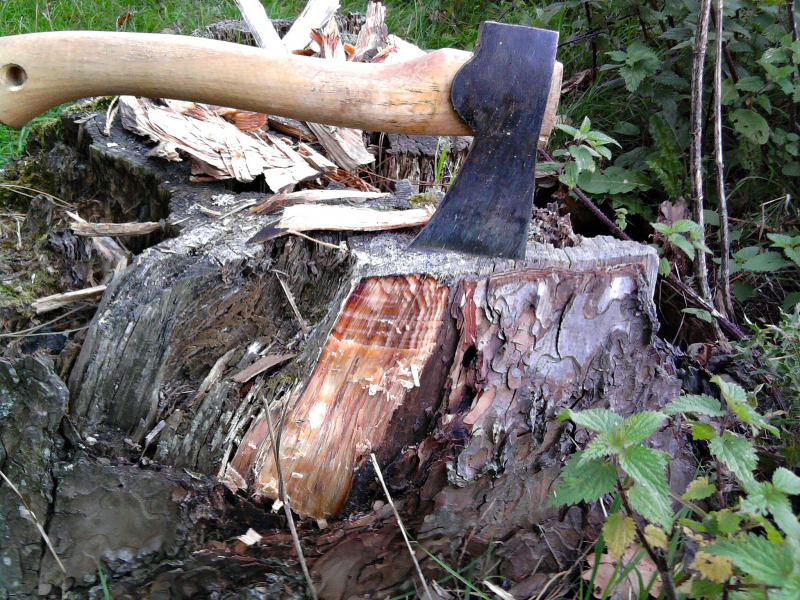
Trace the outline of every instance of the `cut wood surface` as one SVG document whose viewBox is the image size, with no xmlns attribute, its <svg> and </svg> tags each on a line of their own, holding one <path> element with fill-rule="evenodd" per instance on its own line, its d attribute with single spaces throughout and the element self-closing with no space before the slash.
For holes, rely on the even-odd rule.
<svg viewBox="0 0 800 600">
<path fill-rule="evenodd" d="M 339 0 L 309 0 L 305 7 L 283 39 L 283 43 L 289 51 L 302 50 L 312 44 L 311 31 L 325 26 L 339 8 Z"/>
<path fill-rule="evenodd" d="M 336 190 L 326 189 L 324 190 L 304 190 L 297 192 L 279 194 L 260 202 L 252 208 L 251 212 L 264 215 L 269 214 L 280 209 L 297 204 L 308 204 L 340 199 L 346 199 L 361 202 L 368 199 L 384 198 L 390 196 L 390 193 L 372 192 L 365 192 L 357 190 Z"/>
</svg>

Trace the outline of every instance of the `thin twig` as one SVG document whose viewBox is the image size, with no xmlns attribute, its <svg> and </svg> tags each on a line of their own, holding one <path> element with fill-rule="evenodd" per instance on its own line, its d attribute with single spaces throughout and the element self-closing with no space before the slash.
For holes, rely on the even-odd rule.
<svg viewBox="0 0 800 600">
<path fill-rule="evenodd" d="M 7 189 L 10 191 L 29 198 L 35 198 L 35 196 L 24 193 L 18 190 L 25 190 L 31 192 L 33 192 L 38 195 L 43 195 L 53 200 L 56 204 L 60 204 L 65 208 L 75 210 L 75 206 L 53 195 L 35 188 L 19 185 L 7 183 L 0 183 L 0 188 Z"/>
<path fill-rule="evenodd" d="M 317 600 L 317 596 L 311 576 L 306 563 L 299 537 L 297 533 L 288 499 L 285 492 L 284 480 L 280 460 L 280 455 L 278 441 L 274 429 L 269 405 L 265 401 L 265 410 L 271 444 L 273 449 L 274 459 L 278 478 L 279 490 L 279 498 L 283 506 L 284 510 L 303 574 L 313 600 Z"/>
<path fill-rule="evenodd" d="M 298 308 L 292 293 L 288 286 L 281 278 L 277 272 L 275 274 L 285 294 L 296 317 L 300 325 L 302 331 L 304 335 L 308 335 L 310 329 L 305 322 Z"/>
<path fill-rule="evenodd" d="M 335 249 L 340 251 L 344 251 L 342 247 L 316 239 L 301 232 L 295 231 L 290 231 L 289 233 L 305 239 L 320 245 L 324 247 Z"/>
<path fill-rule="evenodd" d="M 427 583 L 412 547 L 406 530 L 386 485 L 379 465 L 375 454 L 371 452 L 370 456 L 377 476 L 381 484 L 387 499 L 393 511 L 406 544 L 422 584 L 427 600 L 432 600 L 432 598 Z"/>
<path fill-rule="evenodd" d="M 23 330 L 11 333 L 0 334 L 0 338 L 13 337 L 24 337 L 28 334 L 32 333 L 50 325 L 75 313 L 90 307 L 83 306 L 71 310 L 64 314 L 42 324 Z M 51 332 L 55 335 L 61 332 Z"/>
<path fill-rule="evenodd" d="M 701 0 L 700 5 L 694 47 L 694 58 L 692 76 L 691 109 L 690 130 L 691 137 L 690 160 L 690 168 L 694 219 L 705 237 L 704 209 L 703 169 L 702 162 L 702 103 L 704 72 L 710 15 L 711 0 Z M 708 304 L 712 304 L 712 296 L 708 281 L 708 271 L 705 252 L 701 250 L 696 253 L 694 264 L 694 270 L 700 291 L 700 295 Z M 722 334 L 716 321 L 711 322 L 717 338 L 721 338 Z"/>
<path fill-rule="evenodd" d="M 720 220 L 721 256 L 721 277 L 723 292 L 723 301 L 729 318 L 733 320 L 735 316 L 731 294 L 730 273 L 730 263 L 729 259 L 730 249 L 728 212 L 724 178 L 722 118 L 722 61 L 723 39 L 723 0 L 717 0 L 716 13 L 716 47 L 714 81 L 714 92 L 715 104 L 714 108 L 715 122 L 715 159 L 717 170 L 718 207 Z"/>
<path fill-rule="evenodd" d="M 47 546 L 62 572 L 66 575 L 66 570 L 55 550 L 50 539 L 35 514 L 30 508 L 21 493 L 5 474 L 0 469 L 0 477 L 10 486 L 12 490 L 20 499 L 30 519 L 36 527 L 43 538 Z"/>
<path fill-rule="evenodd" d="M 112 126 L 115 118 L 119 110 L 119 96 L 115 96 L 110 103 L 107 110 L 106 115 L 106 119 L 105 126 L 103 132 L 106 137 L 110 136 Z"/>
</svg>

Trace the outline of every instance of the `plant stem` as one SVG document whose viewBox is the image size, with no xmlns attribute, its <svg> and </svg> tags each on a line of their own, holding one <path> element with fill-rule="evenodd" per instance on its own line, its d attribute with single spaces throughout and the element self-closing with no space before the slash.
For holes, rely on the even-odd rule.
<svg viewBox="0 0 800 600">
<path fill-rule="evenodd" d="M 664 557 L 656 553 L 647 541 L 645 536 L 636 519 L 636 514 L 631 507 L 629 503 L 626 491 L 618 480 L 617 488 L 626 511 L 634 522 L 638 538 L 644 547 L 651 559 L 658 569 L 662 582 L 662 586 L 667 600 L 677 600 L 677 596 L 672 577 L 672 573 Z"/>
<path fill-rule="evenodd" d="M 715 147 L 715 159 L 717 170 L 718 205 L 720 221 L 721 263 L 721 277 L 724 305 L 729 318 L 733 320 L 735 316 L 731 294 L 729 254 L 730 250 L 728 212 L 724 180 L 722 117 L 722 64 L 723 42 L 723 0 L 717 0 L 716 13 L 716 47 L 714 81 Z"/>
</svg>

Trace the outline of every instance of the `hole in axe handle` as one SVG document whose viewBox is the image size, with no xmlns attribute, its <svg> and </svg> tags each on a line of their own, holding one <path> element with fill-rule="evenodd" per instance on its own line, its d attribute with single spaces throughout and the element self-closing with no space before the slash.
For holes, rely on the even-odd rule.
<svg viewBox="0 0 800 600">
<path fill-rule="evenodd" d="M 22 88 L 27 80 L 27 74 L 24 68 L 15 64 L 5 64 L 0 70 L 0 82 L 3 86 L 11 91 L 16 91 Z"/>
</svg>

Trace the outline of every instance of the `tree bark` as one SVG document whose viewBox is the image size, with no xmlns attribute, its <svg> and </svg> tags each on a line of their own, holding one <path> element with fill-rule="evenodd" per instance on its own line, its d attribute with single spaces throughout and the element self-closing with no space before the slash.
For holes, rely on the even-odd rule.
<svg viewBox="0 0 800 600">
<path fill-rule="evenodd" d="M 0 506 L 13 546 L 3 545 L 0 575 L 8 597 L 21 598 L 34 591 L 57 598 L 66 587 L 79 599 L 99 594 L 98 559 L 115 598 L 274 598 L 303 595 L 305 590 L 283 515 L 272 511 L 275 473 L 263 410 L 271 410 L 281 431 L 281 468 L 298 520 L 298 533 L 320 598 L 382 597 L 413 589 L 415 569 L 368 458 L 374 451 L 407 529 L 425 550 L 457 569 L 488 552 L 516 598 L 529 596 L 574 562 L 583 544 L 596 536 L 603 516 L 596 505 L 559 511 L 547 505 L 553 485 L 569 453 L 589 440 L 588 432 L 555 421 L 562 408 L 606 407 L 625 415 L 662 406 L 681 389 L 669 351 L 657 337 L 652 299 L 658 259 L 650 247 L 603 237 L 579 240 L 565 233 L 560 248 L 531 239 L 526 261 L 493 260 L 449 253 L 413 253 L 405 250 L 415 231 L 380 233 L 313 232 L 312 236 L 347 251 L 290 236 L 254 246 L 245 242 L 271 218 L 242 212 L 220 219 L 201 211 L 258 196 L 250 191 L 232 195 L 222 184 L 188 184 L 189 166 L 145 158 L 148 148 L 116 125 L 106 139 L 101 116 L 65 120 L 66 143 L 54 149 L 80 165 L 83 181 L 98 182 L 103 205 L 119 206 L 129 189 L 140 189 L 141 216 L 166 218 L 166 239 L 154 238 L 109 285 L 69 375 L 69 394 L 46 359 L 22 358 L 0 364 L 0 467 L 14 480 L 36 464 L 37 479 L 25 488 L 68 571 L 66 580 L 27 522 L 13 517 L 18 502 L 0 487 Z M 656 434 L 654 444 L 671 453 L 670 484 L 681 493 L 693 474 L 693 461 L 676 424 Z M 428 579 L 446 573 L 422 551 L 417 556 Z M 395 197 L 376 201 L 383 208 L 407 208 L 408 201 Z M 236 538 L 252 527 L 263 538 L 251 546 Z M 239 374 L 259 361 L 270 366 L 243 381 Z M 305 336 L 286 292 L 311 332 Z M 50 174 L 57 180 L 68 177 L 57 168 Z"/>
</svg>

